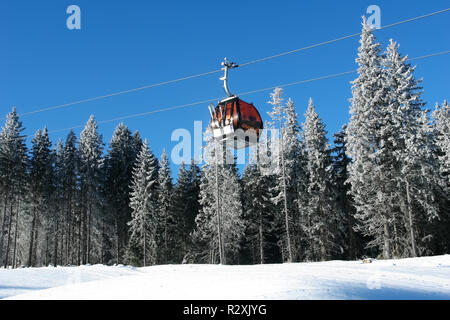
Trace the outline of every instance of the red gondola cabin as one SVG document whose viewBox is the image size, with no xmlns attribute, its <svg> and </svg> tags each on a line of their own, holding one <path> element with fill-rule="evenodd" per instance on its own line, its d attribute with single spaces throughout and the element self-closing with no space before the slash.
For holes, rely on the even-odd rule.
<svg viewBox="0 0 450 320">
<path fill-rule="evenodd" d="M 211 114 L 211 126 L 214 138 L 223 140 L 234 139 L 235 141 L 234 147 L 238 149 L 247 147 L 252 144 L 258 142 L 261 130 L 263 129 L 263 125 L 261 117 L 258 111 L 253 104 L 250 104 L 240 99 L 236 96 L 232 96 L 220 101 Z"/>
</svg>

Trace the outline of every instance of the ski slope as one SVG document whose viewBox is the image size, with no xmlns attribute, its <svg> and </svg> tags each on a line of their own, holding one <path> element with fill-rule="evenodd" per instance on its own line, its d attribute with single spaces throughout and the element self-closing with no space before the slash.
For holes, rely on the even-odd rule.
<svg viewBox="0 0 450 320">
<path fill-rule="evenodd" d="M 248 299 L 446 299 L 450 299 L 450 255 L 396 260 L 377 260 L 366 265 L 360 261 L 341 261 L 243 266 L 199 265 L 168 265 L 139 268 L 124 266 L 107 266 L 99 265 L 75 267 L 56 267 L 12 269 L 0 269 L 0 298 L 15 299 L 203 299 L 233 300 Z"/>
</svg>

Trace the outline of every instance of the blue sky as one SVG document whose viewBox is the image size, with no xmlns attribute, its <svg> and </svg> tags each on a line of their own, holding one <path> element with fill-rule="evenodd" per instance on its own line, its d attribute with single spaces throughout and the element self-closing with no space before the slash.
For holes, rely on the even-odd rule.
<svg viewBox="0 0 450 320">
<path fill-rule="evenodd" d="M 4 0 L 0 4 L 0 118 L 16 106 L 19 114 L 43 108 L 217 69 L 224 56 L 235 62 L 241 63 L 361 31 L 361 18 L 369 5 L 375 4 L 381 7 L 381 24 L 385 25 L 449 7 L 448 1 L 235 1 L 141 1 L 135 0 L 101 1 L 97 0 L 45 1 Z M 26 135 L 33 135 L 36 130 L 45 126 L 51 131 L 82 125 L 93 113 L 98 121 L 223 96 L 223 90 L 217 74 L 104 99 L 22 117 Z M 230 75 L 230 87 L 233 94 L 355 69 L 358 37 L 325 46 L 233 70 Z M 330 136 L 348 120 L 348 109 L 351 92 L 350 81 L 355 78 L 354 74 L 286 88 L 285 97 L 294 99 L 301 123 L 310 96 L 314 99 L 317 110 L 324 121 Z M 399 42 L 401 53 L 414 57 L 450 49 L 450 13 L 443 14 L 376 32 L 377 39 L 386 47 L 390 37 Z M 175 111 L 169 111 L 123 121 L 132 131 L 139 130 L 142 136 L 148 138 L 153 151 L 159 157 L 163 147 L 170 151 L 177 143 L 170 140 L 172 131 L 178 128 L 193 130 L 194 121 L 202 121 L 205 127 L 209 120 L 207 103 Z M 430 106 L 449 98 L 450 54 L 418 61 L 416 76 L 424 78 L 424 98 Z M 82 30 L 67 30 L 66 25 L 66 7 L 76 3 L 81 9 Z M 267 120 L 269 91 L 244 97 L 256 105 Z M 109 142 L 117 121 L 99 126 L 105 142 Z M 65 138 L 67 131 L 50 134 L 54 143 L 60 138 Z M 78 136 L 82 128 L 74 129 Z"/>
</svg>

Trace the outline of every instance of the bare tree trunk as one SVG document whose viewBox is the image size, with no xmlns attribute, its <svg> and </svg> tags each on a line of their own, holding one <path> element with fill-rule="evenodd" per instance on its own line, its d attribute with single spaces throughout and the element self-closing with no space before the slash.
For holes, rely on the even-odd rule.
<svg viewBox="0 0 450 320">
<path fill-rule="evenodd" d="M 58 251 L 60 252 L 59 257 L 59 265 L 63 265 L 65 250 L 64 244 L 66 232 L 66 225 L 65 221 L 61 221 L 61 229 L 59 233 L 59 241 L 58 239 L 59 246 Z"/>
<path fill-rule="evenodd" d="M 16 266 L 16 251 L 17 245 L 18 231 L 18 227 L 20 208 L 20 203 L 18 200 L 17 209 L 16 217 L 15 230 L 14 240 L 13 257 L 13 263 L 12 265 L 14 269 Z"/>
<path fill-rule="evenodd" d="M 219 263 L 222 264 L 226 264 L 223 245 L 222 240 L 221 217 L 219 197 L 219 186 L 218 165 L 218 161 L 217 142 L 216 145 L 215 165 L 216 191 L 216 208 L 217 220 L 218 236 L 219 256 L 220 260 Z"/>
<path fill-rule="evenodd" d="M 63 195 L 60 214 L 61 218 L 61 223 L 58 243 L 59 241 L 59 249 L 58 249 L 60 253 L 59 256 L 59 265 L 64 265 L 64 261 L 66 258 L 65 243 L 67 236 L 67 222 L 68 220 L 65 203 L 65 194 L 63 194 Z"/>
<path fill-rule="evenodd" d="M 74 263 L 73 259 L 74 255 L 75 239 L 74 235 L 75 229 L 75 219 L 71 216 L 69 216 L 68 220 L 67 231 L 68 233 L 66 239 L 66 243 L 65 247 L 66 251 L 66 264 L 70 264 L 69 263 L 73 265 Z"/>
<path fill-rule="evenodd" d="M 74 261 L 76 246 L 75 248 L 76 242 L 75 232 L 76 222 L 74 218 L 75 217 L 71 217 L 71 224 L 68 228 L 69 232 L 68 238 L 66 240 L 67 263 L 69 260 L 71 265 L 74 265 Z"/>
<path fill-rule="evenodd" d="M 168 262 L 168 244 L 167 223 L 167 209 L 164 216 L 164 240 L 165 252 L 164 257 L 166 265 Z"/>
<path fill-rule="evenodd" d="M 49 236 L 48 231 L 46 231 L 45 238 L 46 243 L 45 244 L 46 248 L 45 249 L 45 266 L 48 266 L 49 264 Z"/>
<path fill-rule="evenodd" d="M 71 207 L 71 196 L 69 195 L 67 199 L 68 203 L 67 202 L 66 217 L 66 231 L 67 233 L 65 239 L 65 246 L 66 256 L 65 258 L 66 264 L 73 264 L 73 249 L 74 243 L 73 239 L 74 229 L 75 220 L 73 219 Z M 73 248 L 69 248 L 69 244 L 71 247 Z"/>
<path fill-rule="evenodd" d="M 348 227 L 349 239 L 349 243 L 348 241 L 349 249 L 348 256 L 349 260 L 355 260 L 356 258 L 356 250 L 355 239 L 355 235 L 350 222 L 348 222 L 347 229 Z"/>
<path fill-rule="evenodd" d="M 142 228 L 144 229 L 142 230 L 143 234 L 144 242 L 143 247 L 144 255 L 143 259 L 144 267 L 146 266 L 146 257 L 147 253 L 146 249 L 147 237 L 145 222 L 144 220 Z"/>
<path fill-rule="evenodd" d="M 259 240 L 260 258 L 260 264 L 264 264 L 264 247 L 263 230 L 263 225 L 262 212 L 260 212 L 259 231 Z"/>
<path fill-rule="evenodd" d="M 30 232 L 30 241 L 28 257 L 28 264 L 27 262 L 28 267 L 32 267 L 33 263 L 32 259 L 33 255 L 34 241 L 34 236 L 36 224 L 36 208 L 37 207 L 33 206 L 33 213 L 32 224 Z"/>
<path fill-rule="evenodd" d="M 58 263 L 59 265 L 63 265 L 64 258 L 65 254 L 65 248 L 64 244 L 66 235 L 66 223 L 65 218 L 63 219 L 61 219 L 61 223 L 60 230 L 58 234 L 58 240 L 59 248 L 58 246 L 59 256 L 58 254 L 59 259 Z"/>
<path fill-rule="evenodd" d="M 8 196 L 7 192 L 4 197 L 4 207 L 3 214 L 2 227 L 0 239 L 0 263 L 2 262 L 3 254 L 4 236 L 5 236 L 6 228 L 6 223 L 8 219 L 7 210 L 7 205 L 8 201 L 7 200 Z"/>
<path fill-rule="evenodd" d="M 254 237 L 251 237 L 251 246 L 252 260 L 252 264 L 256 264 L 256 260 L 257 260 L 255 251 L 257 250 L 255 245 L 255 241 Z"/>
<path fill-rule="evenodd" d="M 91 221 L 92 209 L 92 205 L 93 204 L 89 203 L 89 210 L 87 214 L 87 244 L 86 261 L 88 265 L 91 261 L 90 260 L 91 242 Z"/>
<path fill-rule="evenodd" d="M 82 219 L 82 257 L 81 255 L 82 262 L 81 260 L 82 265 L 85 265 L 87 262 L 87 258 L 86 260 L 87 254 L 87 209 L 83 208 Z"/>
<path fill-rule="evenodd" d="M 291 245 L 291 240 L 289 226 L 289 218 L 288 213 L 287 196 L 286 175 L 285 163 L 284 158 L 284 150 L 283 141 L 282 124 L 280 119 L 280 128 L 281 142 L 280 147 L 281 145 L 281 157 L 283 188 L 284 207 L 285 215 L 285 220 L 286 238 L 287 242 L 288 258 L 288 262 L 292 262 L 293 261 L 293 257 Z"/>
<path fill-rule="evenodd" d="M 320 261 L 326 261 L 327 257 L 327 251 L 325 246 L 326 238 L 326 233 L 324 230 L 325 227 L 323 225 L 319 233 L 322 240 L 320 246 Z M 319 206 L 319 212 L 322 219 L 325 219 L 325 215 L 323 213 L 323 208 L 321 204 Z"/>
<path fill-rule="evenodd" d="M 393 247 L 394 258 L 400 256 L 399 242 L 398 237 L 397 227 L 396 220 L 396 216 L 395 212 L 392 213 L 393 225 L 392 223 L 393 231 L 393 243 L 391 247 Z"/>
<path fill-rule="evenodd" d="M 391 250 L 390 249 L 390 235 L 388 222 L 386 217 L 384 217 L 384 235 L 383 233 L 384 242 L 383 255 L 385 259 L 389 259 Z"/>
<path fill-rule="evenodd" d="M 82 262 L 81 258 L 82 250 L 82 227 L 83 213 L 81 210 L 79 213 L 80 220 L 79 218 L 78 225 L 78 248 L 77 263 L 79 266 Z"/>
<path fill-rule="evenodd" d="M 57 260 L 58 254 L 57 256 L 58 250 L 58 235 L 59 229 L 58 231 L 59 225 L 56 214 L 55 215 L 55 219 L 54 224 L 55 222 L 54 239 L 54 255 L 53 259 L 54 261 L 54 267 L 58 266 L 57 265 Z"/>
<path fill-rule="evenodd" d="M 67 261 L 72 265 L 74 265 L 74 261 L 76 246 L 75 248 L 76 242 L 76 238 L 75 234 L 76 222 L 75 216 L 71 214 L 69 218 L 70 224 L 70 226 L 68 226 L 69 234 L 66 240 Z"/>
<path fill-rule="evenodd" d="M 116 237 L 116 264 L 119 264 L 120 248 L 119 237 L 119 233 L 118 220 L 116 217 L 115 221 Z"/>
<path fill-rule="evenodd" d="M 414 225 L 412 211 L 411 199 L 410 194 L 409 182 L 406 178 L 406 189 L 408 206 L 409 226 L 410 232 L 411 244 L 412 256 L 415 257 L 417 256 L 416 245 L 414 231 Z"/>
<path fill-rule="evenodd" d="M 7 268 L 9 260 L 9 256 L 11 240 L 11 230 L 13 222 L 14 217 L 13 210 L 13 201 L 11 201 L 10 206 L 10 217 L 8 223 L 7 243 L 6 253 L 4 263 L 4 267 Z"/>
<path fill-rule="evenodd" d="M 39 219 L 37 215 L 36 217 L 36 224 L 34 236 L 34 247 L 32 253 L 32 260 L 34 265 L 37 265 L 38 260 L 37 257 L 37 252 L 39 232 Z"/>
<path fill-rule="evenodd" d="M 105 264 L 105 240 L 104 240 L 106 236 L 105 231 L 105 223 L 102 218 L 101 225 L 101 247 L 100 258 L 100 262 L 102 265 Z"/>
<path fill-rule="evenodd" d="M 215 253 L 214 248 L 211 248 L 209 251 L 209 263 L 211 264 L 215 264 Z"/>
</svg>

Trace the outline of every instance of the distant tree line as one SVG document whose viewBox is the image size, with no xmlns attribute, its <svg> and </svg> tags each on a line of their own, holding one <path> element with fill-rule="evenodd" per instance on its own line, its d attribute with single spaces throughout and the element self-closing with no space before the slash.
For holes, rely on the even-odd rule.
<svg viewBox="0 0 450 320">
<path fill-rule="evenodd" d="M 364 21 L 358 54 L 358 77 L 353 81 L 349 123 L 334 135 L 333 147 L 328 143 L 326 128 L 310 98 L 303 123 L 299 125 L 294 103 L 290 98 L 285 102 L 279 87 L 271 93 L 271 120 L 265 127 L 279 129 L 279 136 L 261 138 L 255 149 L 254 159 L 240 176 L 235 161 L 222 161 L 231 155 L 211 138 L 205 145 L 205 164 L 201 167 L 193 161 L 189 165 L 181 164 L 174 184 L 168 157 L 165 151 L 157 160 L 148 142 L 122 124 L 117 125 L 107 150 L 92 115 L 78 138 L 71 130 L 65 140 L 52 145 L 46 128 L 36 131 L 28 151 L 21 122 L 15 108 L 7 117 L 0 135 L 0 264 L 5 267 L 96 264 L 129 264 L 137 266 L 160 264 L 195 263 L 253 264 L 328 260 L 333 259 L 354 260 L 365 256 L 395 258 L 450 253 L 450 108 L 446 101 L 430 112 L 421 98 L 420 80 L 414 78 L 414 69 L 399 52 L 397 44 L 392 39 L 384 53 L 369 27 Z"/>
</svg>

